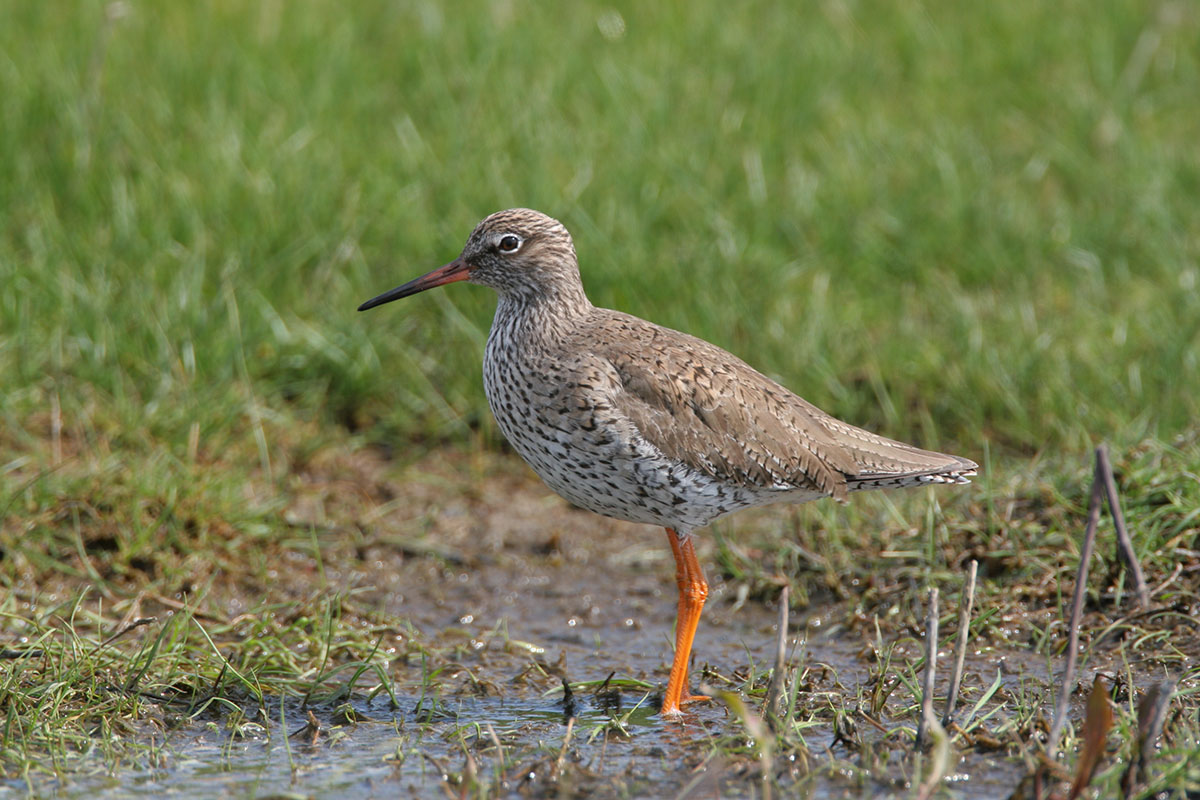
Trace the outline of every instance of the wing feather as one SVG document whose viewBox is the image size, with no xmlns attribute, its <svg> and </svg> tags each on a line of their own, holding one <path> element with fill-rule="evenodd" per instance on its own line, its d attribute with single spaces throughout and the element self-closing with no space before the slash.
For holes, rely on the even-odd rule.
<svg viewBox="0 0 1200 800">
<path fill-rule="evenodd" d="M 973 462 L 898 442 L 837 420 L 727 352 L 703 340 L 621 313 L 598 309 L 601 314 L 594 329 L 586 332 L 587 348 L 575 348 L 605 362 L 600 366 L 610 382 L 612 411 L 630 422 L 640 435 L 666 455 L 719 480 L 744 487 L 814 490 L 843 500 L 854 484 L 883 476 L 898 477 L 974 469 Z"/>
<path fill-rule="evenodd" d="M 613 410 L 630 420 L 644 438 L 669 457 L 732 485 L 780 489 L 808 489 L 844 499 L 848 479 L 859 472 L 849 452 L 842 448 L 821 421 L 825 414 L 726 352 L 707 342 L 630 317 L 625 319 L 619 346 L 593 346 L 591 351 L 611 364 L 617 386 L 612 398 Z"/>
</svg>

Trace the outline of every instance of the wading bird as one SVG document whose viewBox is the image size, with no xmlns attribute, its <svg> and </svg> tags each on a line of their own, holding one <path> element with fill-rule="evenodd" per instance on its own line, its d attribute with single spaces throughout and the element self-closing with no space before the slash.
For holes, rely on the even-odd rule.
<svg viewBox="0 0 1200 800">
<path fill-rule="evenodd" d="M 500 297 L 483 358 L 485 391 L 499 428 L 517 452 L 554 491 L 580 507 L 614 518 L 664 527 L 675 558 L 678 606 L 674 657 L 661 713 L 678 715 L 682 703 L 709 699 L 686 690 L 689 656 L 708 588 L 693 547 L 692 533 L 720 516 L 745 508 L 779 502 L 800 503 L 828 496 L 841 501 L 854 491 L 967 482 L 978 466 L 965 458 L 920 449 L 869 432 L 833 418 L 727 352 L 707 342 L 624 313 L 592 306 L 585 293 L 572 240 L 563 224 L 535 210 L 513 209 L 492 214 L 478 224 L 456 260 L 362 304 L 360 311 L 459 280 L 491 287 Z"/>
</svg>

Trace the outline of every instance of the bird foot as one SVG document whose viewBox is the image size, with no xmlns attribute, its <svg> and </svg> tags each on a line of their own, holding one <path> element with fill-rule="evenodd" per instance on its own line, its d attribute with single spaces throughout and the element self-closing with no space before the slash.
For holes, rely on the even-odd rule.
<svg viewBox="0 0 1200 800">
<path fill-rule="evenodd" d="M 664 706 L 660 713 L 665 716 L 677 716 L 683 713 L 681 706 L 694 703 L 705 702 L 710 702 L 715 698 L 705 695 L 698 695 L 688 694 L 680 697 L 677 705 L 669 706 Z"/>
</svg>

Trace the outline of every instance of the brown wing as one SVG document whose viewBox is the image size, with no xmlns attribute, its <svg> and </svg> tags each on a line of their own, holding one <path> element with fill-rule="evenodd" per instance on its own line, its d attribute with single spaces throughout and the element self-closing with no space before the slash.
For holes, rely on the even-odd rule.
<svg viewBox="0 0 1200 800">
<path fill-rule="evenodd" d="M 597 324 L 590 332 L 589 350 L 611 364 L 620 386 L 613 399 L 614 411 L 628 418 L 643 436 L 667 455 L 705 473 L 740 486 L 811 489 L 843 500 L 854 483 L 884 476 L 896 477 L 973 469 L 975 465 L 965 459 L 924 450 L 883 437 L 837 420 L 725 351 L 705 341 L 624 314 L 602 310 Z"/>
<path fill-rule="evenodd" d="M 868 483 L 874 479 L 886 477 L 900 478 L 929 475 L 967 476 L 979 468 L 972 460 L 956 456 L 922 449 L 875 434 L 824 414 L 822 423 L 850 454 L 858 468 L 858 474 L 851 480 L 852 486 L 857 481 Z"/>
<path fill-rule="evenodd" d="M 728 353 L 705 341 L 615 312 L 605 312 L 604 324 L 589 344 L 590 351 L 610 363 L 619 386 L 612 399 L 614 411 L 628 418 L 643 436 L 668 456 L 707 474 L 736 485 L 782 489 L 811 489 L 843 499 L 847 492 L 847 479 L 859 473 L 851 452 L 840 446 L 821 420 L 827 415 Z"/>
</svg>

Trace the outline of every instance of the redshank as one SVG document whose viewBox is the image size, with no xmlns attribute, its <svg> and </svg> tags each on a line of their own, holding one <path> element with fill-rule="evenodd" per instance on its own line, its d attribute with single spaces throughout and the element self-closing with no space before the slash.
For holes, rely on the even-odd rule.
<svg viewBox="0 0 1200 800">
<path fill-rule="evenodd" d="M 779 502 L 799 503 L 827 496 L 843 502 L 851 491 L 968 482 L 978 466 L 968 459 L 924 450 L 871 433 L 833 418 L 727 352 L 707 342 L 624 313 L 592 306 L 584 291 L 572 238 L 560 222 L 532 209 L 512 209 L 491 214 L 474 229 L 460 255 L 449 263 L 360 305 L 359 312 L 458 280 L 492 287 L 500 297 L 482 361 L 486 394 L 497 424 L 512 446 L 553 490 L 576 505 L 610 517 L 664 527 L 674 556 L 678 594 L 675 653 L 661 710 L 664 715 L 678 714 L 682 704 L 709 698 L 692 695 L 686 687 L 690 650 L 709 588 L 693 547 L 692 533 L 721 516 L 744 508 Z"/>
</svg>

